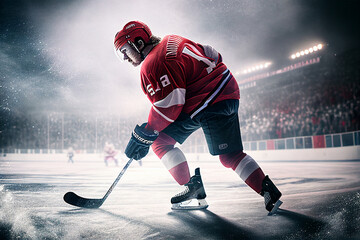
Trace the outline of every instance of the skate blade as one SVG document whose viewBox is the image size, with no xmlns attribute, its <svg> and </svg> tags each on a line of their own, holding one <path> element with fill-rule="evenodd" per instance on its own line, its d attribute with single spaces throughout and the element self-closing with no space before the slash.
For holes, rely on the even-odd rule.
<svg viewBox="0 0 360 240">
<path fill-rule="evenodd" d="M 171 210 L 196 210 L 205 209 L 209 206 L 208 205 L 205 199 L 192 199 L 190 200 L 178 203 L 172 204 Z"/>
<path fill-rule="evenodd" d="M 268 216 L 270 216 L 274 214 L 276 214 L 276 213 L 280 206 L 283 202 L 280 200 L 278 200 L 274 205 L 273 209 L 268 213 Z"/>
</svg>

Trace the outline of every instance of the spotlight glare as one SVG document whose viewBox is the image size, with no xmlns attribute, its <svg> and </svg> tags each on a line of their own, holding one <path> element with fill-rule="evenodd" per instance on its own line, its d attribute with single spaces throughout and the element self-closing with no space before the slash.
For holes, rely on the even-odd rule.
<svg viewBox="0 0 360 240">
<path fill-rule="evenodd" d="M 298 52 L 291 54 L 290 58 L 293 59 L 299 58 L 301 56 L 307 55 L 320 50 L 324 48 L 324 45 L 321 43 L 319 43 L 317 44 L 312 47 L 308 48 L 309 49 L 299 50 Z"/>
</svg>

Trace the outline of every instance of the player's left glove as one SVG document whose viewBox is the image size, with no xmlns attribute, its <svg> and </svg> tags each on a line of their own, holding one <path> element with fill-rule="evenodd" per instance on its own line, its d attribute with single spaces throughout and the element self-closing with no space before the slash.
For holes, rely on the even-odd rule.
<svg viewBox="0 0 360 240">
<path fill-rule="evenodd" d="M 151 145 L 157 138 L 159 134 L 157 131 L 152 131 L 145 129 L 146 123 L 145 123 L 140 126 L 138 124 L 133 131 L 132 134 L 131 138 L 125 150 L 125 153 L 128 158 L 132 158 L 136 160 L 140 160 L 141 159 L 147 155 L 149 151 L 149 148 Z"/>
</svg>

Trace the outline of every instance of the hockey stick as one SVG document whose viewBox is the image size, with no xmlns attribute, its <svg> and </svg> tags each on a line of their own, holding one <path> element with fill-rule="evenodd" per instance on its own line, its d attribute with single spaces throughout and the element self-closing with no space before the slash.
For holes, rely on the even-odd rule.
<svg viewBox="0 0 360 240">
<path fill-rule="evenodd" d="M 130 158 L 111 186 L 102 199 L 94 199 L 84 198 L 80 196 L 79 196 L 73 192 L 67 192 L 64 196 L 63 198 L 66 203 L 76 206 L 84 208 L 98 208 L 102 205 L 114 188 L 122 176 L 129 166 L 133 160 L 134 159 Z"/>
</svg>

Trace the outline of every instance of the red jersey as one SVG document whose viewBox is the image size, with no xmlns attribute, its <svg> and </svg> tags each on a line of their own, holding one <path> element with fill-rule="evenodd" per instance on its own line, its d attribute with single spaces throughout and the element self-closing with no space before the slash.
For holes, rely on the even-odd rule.
<svg viewBox="0 0 360 240">
<path fill-rule="evenodd" d="M 158 45 L 154 47 L 146 57 L 141 67 L 141 74 L 142 88 L 144 92 L 153 105 L 149 114 L 147 127 L 155 130 L 160 131 L 176 120 L 181 112 L 187 113 L 192 118 L 208 106 L 217 102 L 228 99 L 240 99 L 240 93 L 238 85 L 235 79 L 222 61 L 221 55 L 209 46 L 203 46 L 185 38 L 174 35 L 170 35 L 165 37 Z"/>
</svg>

